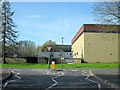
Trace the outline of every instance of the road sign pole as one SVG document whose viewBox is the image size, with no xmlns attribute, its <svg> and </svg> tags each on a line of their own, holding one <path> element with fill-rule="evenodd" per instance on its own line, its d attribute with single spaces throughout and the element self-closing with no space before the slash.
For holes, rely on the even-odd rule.
<svg viewBox="0 0 120 90">
<path fill-rule="evenodd" d="M 48 69 L 50 69 L 50 51 L 49 53 L 48 64 Z"/>
<path fill-rule="evenodd" d="M 47 46 L 46 48 L 49 53 L 48 64 L 48 69 L 50 69 L 50 60 L 51 60 L 50 56 L 50 52 L 52 48 L 51 46 Z"/>
<path fill-rule="evenodd" d="M 50 69 L 50 58 L 48 58 L 48 69 Z"/>
</svg>

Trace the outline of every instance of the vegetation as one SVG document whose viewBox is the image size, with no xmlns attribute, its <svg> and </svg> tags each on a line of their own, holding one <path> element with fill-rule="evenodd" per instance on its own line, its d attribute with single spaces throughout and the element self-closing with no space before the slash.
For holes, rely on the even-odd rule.
<svg viewBox="0 0 120 90">
<path fill-rule="evenodd" d="M 46 52 L 47 51 L 46 48 L 48 46 L 56 45 L 56 43 L 51 40 L 47 41 L 43 44 L 43 45 L 39 47 L 41 53 L 42 52 Z"/>
<path fill-rule="evenodd" d="M 97 68 L 118 68 L 118 63 L 80 63 L 78 64 L 64 64 L 63 63 L 63 68 L 69 68 L 80 69 L 85 68 L 83 69 Z M 2 67 L 11 68 L 46 68 L 49 66 L 46 64 L 33 64 L 28 63 L 24 64 L 3 64 Z M 56 64 L 56 68 L 61 68 L 62 66 L 61 64 Z"/>
<path fill-rule="evenodd" d="M 7 54 L 8 54 L 8 50 L 9 51 L 13 52 L 15 48 L 7 47 L 10 46 L 15 46 L 16 42 L 17 36 L 18 31 L 15 31 L 14 29 L 16 26 L 13 21 L 11 17 L 13 16 L 14 12 L 11 12 L 11 6 L 10 8 L 11 4 L 8 2 L 4 1 L 0 4 L 2 4 L 1 7 L 1 18 L 0 16 L 1 20 L 1 25 L 0 32 L 2 32 L 1 35 L 2 38 L 0 38 L 1 40 L 0 41 L 2 41 L 3 49 L 3 53 L 2 51 L 3 55 L 3 61 L 4 59 L 3 63 L 7 63 L 5 59 Z"/>
<path fill-rule="evenodd" d="M 11 4 L 7 1 L 2 0 L 4 1 L 0 3 L 1 4 L 0 7 L 0 22 L 1 20 L 0 25 L 0 48 L 1 46 L 0 50 L 1 48 L 3 49 L 1 51 L 3 52 L 0 52 L 0 56 L 3 57 L 3 63 L 7 63 L 7 61 L 11 61 L 11 59 L 9 58 L 8 60 L 8 57 L 28 57 L 28 56 L 31 57 L 36 56 L 38 52 L 38 48 L 36 46 L 34 42 L 26 40 L 24 41 L 19 41 L 19 42 L 16 40 L 18 36 L 18 31 L 15 30 L 16 25 L 14 23 L 12 17 L 14 14 L 15 13 L 11 11 Z M 15 62 L 20 61 L 18 60 L 12 63 L 17 63 Z"/>
<path fill-rule="evenodd" d="M 104 2 L 96 2 L 98 3 L 94 4 L 93 8 L 94 12 L 95 17 L 96 16 L 95 20 L 99 23 L 106 24 L 119 24 L 118 19 L 119 21 L 120 16 L 118 8 L 119 10 L 120 6 L 120 2 L 115 1 L 117 2 L 110 2 L 106 1 Z"/>
<path fill-rule="evenodd" d="M 7 63 L 10 64 L 20 64 L 21 63 L 22 64 L 26 63 L 26 59 L 22 58 L 6 58 Z"/>
<path fill-rule="evenodd" d="M 17 46 L 18 48 L 18 55 L 19 53 L 18 57 L 31 57 L 36 56 L 38 52 L 38 48 L 36 46 L 34 42 L 27 40 L 25 41 L 19 41 Z"/>
</svg>

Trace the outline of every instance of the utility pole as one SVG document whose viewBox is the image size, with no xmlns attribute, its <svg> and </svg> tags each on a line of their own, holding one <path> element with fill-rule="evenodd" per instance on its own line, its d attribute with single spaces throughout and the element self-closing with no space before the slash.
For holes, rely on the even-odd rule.
<svg viewBox="0 0 120 90">
<path fill-rule="evenodd" d="M 63 67 L 63 59 L 64 61 L 63 52 L 63 40 L 64 38 L 62 36 L 62 60 L 61 58 L 62 62 L 62 69 Z"/>
</svg>

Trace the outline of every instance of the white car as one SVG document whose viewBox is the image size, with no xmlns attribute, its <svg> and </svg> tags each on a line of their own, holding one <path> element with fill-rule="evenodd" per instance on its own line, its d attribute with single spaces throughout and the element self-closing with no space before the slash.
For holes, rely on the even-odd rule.
<svg viewBox="0 0 120 90">
<path fill-rule="evenodd" d="M 73 64 L 73 60 L 70 59 L 65 61 L 67 62 L 65 63 L 69 64 Z"/>
</svg>

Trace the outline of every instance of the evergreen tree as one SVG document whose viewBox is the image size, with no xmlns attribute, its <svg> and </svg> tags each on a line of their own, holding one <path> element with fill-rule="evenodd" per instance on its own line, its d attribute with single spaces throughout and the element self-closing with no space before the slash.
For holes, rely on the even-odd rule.
<svg viewBox="0 0 120 90">
<path fill-rule="evenodd" d="M 18 31 L 16 31 L 13 29 L 17 26 L 13 23 L 13 21 L 11 17 L 13 16 L 14 12 L 12 12 L 10 6 L 12 5 L 8 2 L 4 2 L 6 1 L 2 2 L 2 3 L 1 7 L 2 5 L 1 10 L 1 19 L 2 17 L 1 22 L 2 20 L 1 30 L 0 30 L 2 33 L 1 32 L 2 36 L 1 34 L 2 38 L 2 42 L 3 48 L 2 49 L 3 59 L 3 63 L 7 63 L 5 59 L 7 54 L 7 50 L 11 48 L 7 48 L 6 50 L 6 47 L 10 45 L 15 45 L 16 43 L 17 35 Z"/>
</svg>

